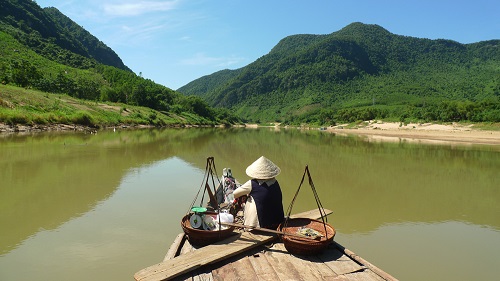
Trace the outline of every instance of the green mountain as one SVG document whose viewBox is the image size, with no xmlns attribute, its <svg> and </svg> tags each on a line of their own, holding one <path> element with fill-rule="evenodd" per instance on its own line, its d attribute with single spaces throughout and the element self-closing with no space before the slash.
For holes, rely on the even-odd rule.
<svg viewBox="0 0 500 281">
<path fill-rule="evenodd" d="M 5 0 L 0 3 L 0 30 L 1 30 L 11 35 L 20 42 L 41 55 L 59 63 L 79 68 L 87 68 L 92 67 L 99 63 L 130 71 L 114 51 L 83 28 L 61 13 L 55 7 L 41 9 L 34 1 Z"/>
<path fill-rule="evenodd" d="M 462 44 L 449 40 L 434 40 L 395 35 L 377 25 L 353 23 L 338 31 L 327 35 L 295 35 L 284 38 L 266 55 L 241 69 L 220 71 L 193 81 L 177 90 L 183 93 L 201 97 L 213 106 L 228 108 L 250 121 L 278 121 L 288 123 L 316 123 L 321 124 L 378 118 L 403 120 L 408 119 L 432 121 L 458 121 L 463 120 L 500 122 L 500 39 L 468 44 Z"/>
<path fill-rule="evenodd" d="M 190 114 L 199 115 L 202 124 L 231 123 L 238 119 L 227 110 L 215 110 L 199 97 L 187 97 L 166 87 L 136 75 L 126 66 L 114 51 L 83 28 L 54 8 L 42 8 L 33 0 L 2 0 L 0 4 L 0 83 L 39 90 L 50 93 L 65 94 L 80 99 L 98 102 L 113 102 L 136 106 L 142 106 L 157 110 L 167 115 L 177 115 Z M 0 112 L 7 101 L 2 102 L 0 94 Z"/>
</svg>

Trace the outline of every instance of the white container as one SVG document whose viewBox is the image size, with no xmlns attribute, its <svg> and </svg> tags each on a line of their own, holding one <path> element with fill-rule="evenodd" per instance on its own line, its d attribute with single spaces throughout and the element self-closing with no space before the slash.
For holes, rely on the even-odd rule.
<svg viewBox="0 0 500 281">
<path fill-rule="evenodd" d="M 219 214 L 220 218 L 220 221 L 224 223 L 233 223 L 234 219 L 233 215 L 229 213 L 221 213 Z M 218 216 L 216 220 L 219 221 L 219 217 Z"/>
</svg>

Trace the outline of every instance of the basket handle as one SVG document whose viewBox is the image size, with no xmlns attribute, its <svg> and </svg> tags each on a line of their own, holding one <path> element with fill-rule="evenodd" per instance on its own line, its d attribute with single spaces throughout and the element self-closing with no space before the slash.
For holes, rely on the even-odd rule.
<svg viewBox="0 0 500 281">
<path fill-rule="evenodd" d="M 210 204 L 215 210 L 219 210 L 219 205 L 218 207 L 217 201 L 214 195 L 216 191 L 215 179 L 216 177 L 220 185 L 220 178 L 219 180 L 215 166 L 214 157 L 208 157 L 207 159 L 204 177 L 203 178 L 202 183 L 187 213 L 189 213 L 196 201 L 202 189 L 204 190 L 202 194 L 201 203 L 204 201 L 205 190 L 208 193 Z M 210 181 L 214 189 L 213 193 L 210 187 Z"/>
<path fill-rule="evenodd" d="M 328 238 L 328 233 L 326 228 L 326 224 L 327 220 L 326 213 L 321 203 L 313 182 L 308 166 L 307 164 L 306 166 L 301 181 L 297 190 L 288 208 L 287 213 L 286 220 L 285 218 L 284 226 L 287 227 L 288 223 L 292 210 L 295 201 L 303 183 L 306 175 L 307 173 L 309 184 L 313 192 L 317 205 L 323 224 L 324 225 L 326 238 Z"/>
</svg>

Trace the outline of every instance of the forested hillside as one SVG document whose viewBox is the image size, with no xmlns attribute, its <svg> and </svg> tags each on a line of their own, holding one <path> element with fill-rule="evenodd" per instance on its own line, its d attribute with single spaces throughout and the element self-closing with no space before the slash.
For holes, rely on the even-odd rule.
<svg viewBox="0 0 500 281">
<path fill-rule="evenodd" d="M 278 121 L 288 123 L 306 123 L 329 124 L 337 122 L 364 120 L 377 118 L 402 120 L 439 121 L 451 121 L 500 122 L 500 39 L 470 44 L 462 44 L 449 40 L 432 40 L 396 35 L 379 26 L 354 23 L 338 31 L 327 35 L 294 35 L 283 39 L 267 54 L 242 69 L 220 72 L 198 79 L 177 90 L 183 93 L 202 97 L 213 106 L 230 108 L 250 121 Z"/>
<path fill-rule="evenodd" d="M 134 74 L 122 61 L 115 52 L 80 26 L 54 8 L 40 8 L 34 0 L 5 0 L 0 2 L 0 84 L 31 88 L 46 92 L 64 94 L 80 99 L 105 102 L 113 102 L 148 107 L 166 113 L 180 114 L 186 113 L 199 115 L 202 123 L 231 123 L 237 120 L 228 110 L 215 110 L 199 97 L 187 97 L 166 87 Z M 0 99 L 0 105 L 5 104 Z"/>
<path fill-rule="evenodd" d="M 130 71 L 124 64 L 115 52 L 80 26 L 54 8 L 48 8 L 42 9 L 37 5 L 35 1 L 25 0 L 4 0 L 0 2 L 0 30 L 4 31 L 12 36 L 22 44 L 27 46 L 37 53 L 49 59 L 62 64 L 78 68 L 87 68 L 94 67 L 97 62 L 107 65 Z"/>
</svg>

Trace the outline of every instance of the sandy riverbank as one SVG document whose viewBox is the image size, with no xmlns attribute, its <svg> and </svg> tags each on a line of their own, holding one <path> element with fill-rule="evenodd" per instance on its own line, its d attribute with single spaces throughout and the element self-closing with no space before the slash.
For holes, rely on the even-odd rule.
<svg viewBox="0 0 500 281">
<path fill-rule="evenodd" d="M 404 125 L 397 122 L 392 122 L 370 121 L 361 124 L 355 127 L 350 127 L 349 124 L 345 124 L 324 128 L 329 132 L 346 135 L 353 134 L 366 136 L 369 141 L 388 141 L 399 142 L 403 140 L 408 142 L 437 143 L 451 143 L 474 144 L 500 145 L 500 131 L 492 131 L 476 129 L 473 125 L 450 124 L 448 125 L 428 123 L 419 124 L 415 123 Z M 58 124 L 54 125 L 34 126 L 11 126 L 0 123 L 0 133 L 31 133 L 45 131 L 94 131 L 97 129 L 84 126 L 72 125 L 64 125 Z M 140 128 L 144 126 L 120 126 L 120 129 Z M 258 128 L 258 124 L 244 124 L 248 128 Z M 279 124 L 275 124 L 277 129 L 280 129 Z"/>
<path fill-rule="evenodd" d="M 489 131 L 476 129 L 471 125 L 467 125 L 453 124 L 447 125 L 427 123 L 420 124 L 412 123 L 405 125 L 395 122 L 389 122 L 371 121 L 356 128 L 347 128 L 347 124 L 329 127 L 325 128 L 328 131 L 341 134 L 352 134 L 363 135 L 371 140 L 390 141 L 400 141 L 402 140 L 416 142 L 437 143 L 441 142 L 452 143 L 477 144 L 500 145 L 500 131 Z"/>
</svg>

